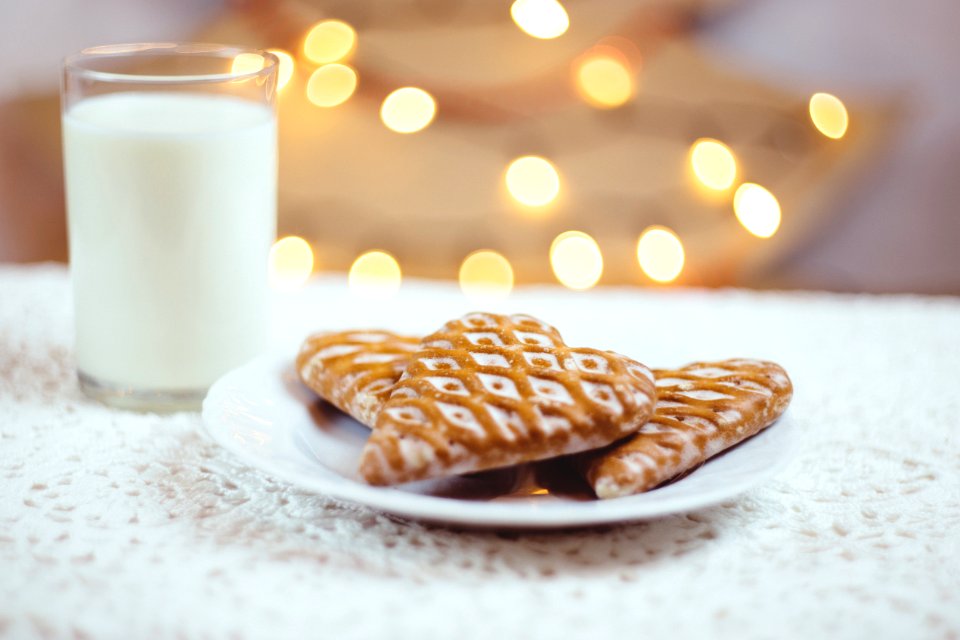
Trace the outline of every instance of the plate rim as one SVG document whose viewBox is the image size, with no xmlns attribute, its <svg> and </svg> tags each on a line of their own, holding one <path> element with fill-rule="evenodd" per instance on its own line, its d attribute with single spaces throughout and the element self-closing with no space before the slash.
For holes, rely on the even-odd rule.
<svg viewBox="0 0 960 640">
<path fill-rule="evenodd" d="M 343 482 L 308 476 L 256 453 L 232 438 L 229 426 L 219 411 L 234 381 L 253 370 L 266 368 L 282 377 L 283 373 L 294 372 L 294 357 L 273 351 L 256 358 L 224 374 L 210 388 L 203 402 L 201 417 L 204 430 L 216 443 L 246 463 L 294 486 L 340 501 L 364 506 L 402 518 L 441 524 L 450 524 L 480 528 L 547 529 L 608 525 L 640 521 L 688 512 L 714 505 L 741 494 L 779 474 L 796 456 L 798 437 L 788 409 L 775 423 L 782 438 L 781 453 L 769 465 L 750 475 L 716 489 L 672 498 L 667 509 L 662 502 L 637 501 L 650 493 L 607 500 L 541 504 L 523 502 L 523 508 L 512 508 L 509 502 L 474 501 L 404 492 L 392 487 L 373 487 L 345 478 Z M 306 401 L 314 393 L 300 383 L 301 398 L 289 398 L 303 403 L 303 410 L 309 412 Z M 279 429 L 293 439 L 298 436 L 293 426 Z M 764 437 L 766 429 L 753 437 Z"/>
</svg>

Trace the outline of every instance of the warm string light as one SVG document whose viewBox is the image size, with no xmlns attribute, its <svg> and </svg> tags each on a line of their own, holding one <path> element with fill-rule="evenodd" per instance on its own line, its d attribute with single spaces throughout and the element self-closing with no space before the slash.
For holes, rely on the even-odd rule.
<svg viewBox="0 0 960 640">
<path fill-rule="evenodd" d="M 295 62 L 291 54 L 281 49 L 272 48 L 267 50 L 278 58 L 279 64 L 277 74 L 277 87 L 278 91 L 284 89 L 292 78 L 295 68 Z"/>
<path fill-rule="evenodd" d="M 736 190 L 733 200 L 734 211 L 738 220 L 747 231 L 760 238 L 768 238 L 774 235 L 779 227 L 781 220 L 781 208 L 775 196 L 767 189 L 757 184 L 751 183 L 744 183 Z"/>
<path fill-rule="evenodd" d="M 351 25 L 339 20 L 323 20 L 312 27 L 307 34 L 303 43 L 303 52 L 306 58 L 315 64 L 324 64 L 336 62 L 346 59 L 354 52 L 357 42 L 357 34 Z"/>
<path fill-rule="evenodd" d="M 662 283 L 672 282 L 679 276 L 683 269 L 685 258 L 685 253 L 680 239 L 671 229 L 661 226 L 650 226 L 639 237 L 637 248 L 637 257 L 641 268 L 646 275 L 653 280 Z"/>
<path fill-rule="evenodd" d="M 389 94 L 382 104 L 380 112 L 381 119 L 388 128 L 396 132 L 407 134 L 419 131 L 427 127 L 432 121 L 436 113 L 436 103 L 434 99 L 429 93 L 422 89 L 414 87 L 405 87 L 396 90 Z"/>
<path fill-rule="evenodd" d="M 376 250 L 364 253 L 353 262 L 348 275 L 348 286 L 352 294 L 358 297 L 368 299 L 386 299 L 394 296 L 400 288 L 402 279 L 400 266 L 394 257 L 388 253 Z"/>
<path fill-rule="evenodd" d="M 511 196 L 520 203 L 529 207 L 542 207 L 548 205 L 556 199 L 560 190 L 560 180 L 558 172 L 551 162 L 539 156 L 525 156 L 516 159 L 510 163 L 505 174 L 506 187 Z"/>
<path fill-rule="evenodd" d="M 266 63 L 264 56 L 256 53 L 247 52 L 236 55 L 233 60 L 231 66 L 231 73 L 235 75 L 254 73 L 263 69 Z M 291 55 L 282 49 L 268 49 L 267 51 L 275 55 L 278 59 L 277 72 L 277 91 L 282 90 L 291 80 L 294 70 L 294 61 Z"/>
<path fill-rule="evenodd" d="M 322 65 L 312 73 L 307 83 L 306 92 L 309 101 L 317 106 L 327 108 L 338 106 L 348 100 L 356 90 L 358 79 L 355 70 L 348 65 L 336 63 Z"/>
<path fill-rule="evenodd" d="M 320 65 L 310 76 L 306 89 L 308 99 L 317 106 L 334 107 L 348 100 L 356 90 L 358 79 L 355 69 L 341 62 L 355 51 L 358 36 L 350 24 L 337 20 L 325 20 L 313 26 L 302 43 L 306 59 Z M 577 91 L 590 106 L 607 109 L 622 106 L 632 99 L 636 93 L 634 63 L 639 63 L 639 53 L 632 60 L 616 46 L 600 42 L 574 64 L 574 81 Z M 550 263 L 559 282 L 572 289 L 587 289 L 595 285 L 603 274 L 603 255 L 594 239 L 581 231 L 568 231 L 557 236 L 550 247 Z M 537 156 L 523 156 L 512 161 L 505 172 L 506 190 L 516 202 L 538 210 L 555 201 L 560 193 L 560 175 L 550 160 Z M 511 263 L 497 251 L 481 250 L 468 255 L 461 265 L 459 277 L 462 290 L 470 298 L 505 297 L 513 290 L 514 277 Z M 669 227 L 651 226 L 642 233 L 637 244 L 637 258 L 645 275 L 658 282 L 672 282 L 681 274 L 686 256 L 680 239 Z M 397 133 L 414 133 L 428 127 L 436 116 L 437 102 L 425 89 L 405 86 L 390 93 L 381 104 L 380 115 L 383 124 Z M 689 166 L 699 185 L 716 192 L 726 192 L 737 182 L 737 160 L 730 148 L 719 140 L 706 138 L 697 140 L 689 150 Z M 781 205 L 769 190 L 753 182 L 739 185 L 733 197 L 733 210 L 742 227 L 759 238 L 769 238 L 777 232 L 781 221 Z M 363 297 L 386 297 L 398 291 L 402 277 L 398 262 L 386 252 L 372 251 L 359 256 L 350 268 L 350 289 Z M 279 240 L 271 250 L 271 285 L 278 289 L 294 289 L 302 285 L 313 271 L 313 252 L 305 240 L 292 236 Z M 565 8 L 555 0 L 515 0 L 510 12 L 518 26 L 531 36 L 546 39 L 562 36 L 570 25 Z M 838 140 L 845 135 L 849 122 L 846 106 L 834 95 L 819 92 L 810 98 L 809 113 L 814 126 L 825 136 Z M 288 85 L 295 71 L 295 59 L 283 49 L 268 49 L 279 59 L 278 90 Z M 243 74 L 263 69 L 264 57 L 246 52 L 233 59 L 232 73 Z"/>
<path fill-rule="evenodd" d="M 633 73 L 624 57 L 603 53 L 600 47 L 597 52 L 588 54 L 575 65 L 575 85 L 579 94 L 589 104 L 600 109 L 609 109 L 619 107 L 630 101 L 634 94 L 634 80 Z"/>
<path fill-rule="evenodd" d="M 511 6 L 510 12 L 512 18 L 519 28 L 529 35 L 539 39 L 553 39 L 562 35 L 569 29 L 569 16 L 561 3 L 556 0 L 515 0 Z"/>
<path fill-rule="evenodd" d="M 276 241 L 271 248 L 269 256 L 269 281 L 272 288 L 279 291 L 293 291 L 299 289 L 311 276 L 314 266 L 314 254 L 308 242 L 302 238 L 295 236 L 287 236 Z"/>
<path fill-rule="evenodd" d="M 231 74 L 236 75 L 242 75 L 256 72 L 262 70 L 265 64 L 265 60 L 263 56 L 259 54 L 250 52 L 245 52 L 239 54 L 233 58 L 231 65 Z"/>
<path fill-rule="evenodd" d="M 465 258 L 459 270 L 459 281 L 461 289 L 467 297 L 476 302 L 484 302 L 507 297 L 513 288 L 514 274 L 510 262 L 500 253 L 490 250 L 479 250 L 472 253 Z"/>
<path fill-rule="evenodd" d="M 816 93 L 809 100 L 809 113 L 814 126 L 825 136 L 832 139 L 839 139 L 843 137 L 848 129 L 849 119 L 847 110 L 843 102 L 835 96 L 827 93 Z"/>
<path fill-rule="evenodd" d="M 735 157 L 728 146 L 717 140 L 705 138 L 697 140 L 692 146 L 689 156 L 690 165 L 696 178 L 703 186 L 715 191 L 725 191 L 733 185 L 737 174 L 737 165 Z"/>
<path fill-rule="evenodd" d="M 557 236 L 552 243 L 550 250 L 550 260 L 553 271 L 559 282 L 570 289 L 579 290 L 585 290 L 594 286 L 599 280 L 603 271 L 603 258 L 599 247 L 595 240 L 589 235 L 580 231 L 567 231 Z"/>
</svg>

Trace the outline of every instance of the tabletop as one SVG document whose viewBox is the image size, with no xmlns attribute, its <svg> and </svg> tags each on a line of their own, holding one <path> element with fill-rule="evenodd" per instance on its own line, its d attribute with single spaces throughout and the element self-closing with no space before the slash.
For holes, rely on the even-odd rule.
<svg viewBox="0 0 960 640">
<path fill-rule="evenodd" d="M 552 287 L 521 288 L 495 308 L 529 312 L 559 326 L 571 344 L 622 350 L 652 366 L 676 365 L 694 359 L 740 356 L 774 359 L 790 371 L 796 391 L 790 411 L 803 441 L 795 459 L 776 479 L 716 507 L 640 523 L 556 532 L 472 531 L 406 521 L 290 487 L 240 463 L 206 436 L 197 414 L 154 415 L 114 411 L 82 397 L 75 382 L 69 278 L 61 265 L 0 267 L 0 638 L 273 638 L 312 636 L 346 638 L 636 637 L 655 638 L 960 638 L 960 300 L 951 298 L 617 288 L 575 293 Z M 329 276 L 273 300 L 275 349 L 292 350 L 307 330 L 359 326 L 425 332 L 474 307 L 453 284 L 409 281 L 394 300 L 353 300 L 343 277 Z"/>
</svg>

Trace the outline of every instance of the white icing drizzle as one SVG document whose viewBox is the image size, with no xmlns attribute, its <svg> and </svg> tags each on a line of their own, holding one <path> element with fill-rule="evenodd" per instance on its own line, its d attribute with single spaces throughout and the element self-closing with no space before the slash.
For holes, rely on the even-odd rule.
<svg viewBox="0 0 960 640">
<path fill-rule="evenodd" d="M 477 365 L 484 367 L 502 367 L 506 368 L 510 366 L 509 362 L 503 355 L 494 353 L 489 353 L 471 352 L 469 355 Z"/>
<path fill-rule="evenodd" d="M 581 384 L 587 396 L 592 402 L 606 407 L 616 415 L 622 415 L 623 411 L 623 407 L 614 390 L 610 385 L 603 383 L 596 383 L 586 380 L 581 380 Z"/>
<path fill-rule="evenodd" d="M 557 371 L 562 371 L 557 358 L 554 354 L 541 352 L 530 352 L 524 351 L 522 355 L 526 363 L 532 367 Z"/>
<path fill-rule="evenodd" d="M 471 395 L 469 391 L 461 380 L 457 378 L 444 376 L 427 376 L 423 378 L 435 388 L 443 393 L 465 397 Z"/>
<path fill-rule="evenodd" d="M 484 373 L 477 373 L 478 378 L 485 389 L 492 394 L 518 400 L 522 398 L 521 397 L 514 381 L 508 377 L 499 375 Z"/>
<path fill-rule="evenodd" d="M 557 403 L 567 405 L 573 405 L 574 401 L 571 395 L 564 385 L 554 380 L 535 376 L 529 376 L 528 379 L 536 399 L 552 403 Z"/>
<path fill-rule="evenodd" d="M 730 395 L 706 389 L 689 389 L 675 392 L 679 395 L 693 399 L 705 401 L 720 400 L 725 400 L 733 398 Z"/>
</svg>

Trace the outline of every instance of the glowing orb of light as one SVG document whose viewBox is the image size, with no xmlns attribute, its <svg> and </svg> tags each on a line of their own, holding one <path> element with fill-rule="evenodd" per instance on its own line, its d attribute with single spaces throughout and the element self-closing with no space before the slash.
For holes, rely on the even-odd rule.
<svg viewBox="0 0 960 640">
<path fill-rule="evenodd" d="M 733 202 L 734 211 L 738 220 L 745 229 L 755 236 L 762 238 L 768 238 L 774 235 L 778 229 L 781 221 L 781 208 L 777 199 L 769 190 L 757 184 L 751 183 L 743 183 L 735 192 Z"/>
<path fill-rule="evenodd" d="M 245 52 L 239 54 L 233 58 L 231 65 L 231 74 L 236 75 L 242 75 L 256 72 L 262 70 L 265 64 L 265 60 L 263 56 L 259 54 L 250 52 Z"/>
<path fill-rule="evenodd" d="M 291 80 L 294 72 L 295 62 L 291 54 L 281 49 L 268 49 L 268 52 L 273 54 L 278 58 L 279 62 L 277 77 L 277 87 L 278 91 L 283 89 Z"/>
<path fill-rule="evenodd" d="M 634 79 L 631 71 L 625 61 L 612 56 L 604 55 L 594 55 L 586 57 L 576 68 L 575 73 L 576 88 L 583 99 L 593 106 L 604 109 L 616 108 L 625 104 L 630 100 L 634 93 Z"/>
<path fill-rule="evenodd" d="M 335 63 L 321 66 L 312 73 L 307 83 L 306 91 L 309 101 L 317 106 L 327 108 L 338 106 L 350 98 L 356 89 L 358 80 L 356 72 L 348 65 Z"/>
<path fill-rule="evenodd" d="M 348 275 L 348 285 L 351 293 L 359 297 L 369 299 L 385 299 L 394 296 L 400 288 L 402 279 L 400 266 L 394 257 L 388 253 L 381 251 L 375 250 L 364 253 L 353 262 Z"/>
<path fill-rule="evenodd" d="M 809 102 L 809 113 L 814 126 L 825 136 L 832 139 L 839 139 L 843 137 L 848 129 L 849 119 L 847 110 L 843 102 L 834 95 L 820 92 L 813 95 Z"/>
<path fill-rule="evenodd" d="M 308 280 L 312 273 L 314 265 L 314 254 L 308 242 L 301 237 L 293 236 L 286 236 L 276 241 L 271 248 L 269 256 L 269 281 L 272 288 L 282 291 L 292 291 L 298 289 Z"/>
<path fill-rule="evenodd" d="M 515 0 L 511 6 L 511 16 L 519 28 L 529 35 L 539 39 L 553 39 L 562 35 L 569 29 L 569 16 L 561 3 L 556 0 Z"/>
<path fill-rule="evenodd" d="M 724 191 L 730 188 L 734 182 L 737 174 L 737 165 L 735 157 L 729 147 L 722 142 L 712 139 L 699 139 L 692 145 L 690 153 L 690 163 L 694 174 L 701 184 L 710 189 L 718 191 Z"/>
<path fill-rule="evenodd" d="M 540 207 L 548 204 L 555 200 L 559 193 L 560 187 L 560 180 L 558 172 L 551 162 L 539 156 L 526 156 L 515 159 L 508 167 L 505 176 L 507 190 L 513 198 L 522 204 L 532 207 Z"/>
<path fill-rule="evenodd" d="M 459 271 L 459 281 L 461 289 L 466 296 L 472 300 L 482 301 L 507 297 L 512 289 L 514 281 L 514 274 L 510 262 L 498 252 L 490 250 L 478 250 L 468 255 L 464 260 Z"/>
<path fill-rule="evenodd" d="M 340 61 L 347 57 L 354 51 L 357 41 L 356 31 L 348 24 L 342 21 L 330 19 L 318 22 L 308 32 L 303 44 L 303 53 L 311 61 L 318 64 L 323 64 Z"/>
<path fill-rule="evenodd" d="M 405 134 L 417 132 L 427 127 L 432 121 L 436 113 L 436 103 L 434 99 L 429 93 L 422 89 L 414 87 L 404 87 L 391 92 L 382 103 L 380 114 L 381 119 L 388 128 L 396 132 Z"/>
<path fill-rule="evenodd" d="M 650 226 L 639 237 L 637 248 L 637 257 L 641 268 L 646 275 L 657 282 L 666 283 L 675 280 L 682 272 L 685 260 L 685 254 L 683 246 L 679 238 L 671 229 L 661 226 Z"/>
<path fill-rule="evenodd" d="M 559 282 L 570 289 L 583 290 L 593 287 L 599 280 L 603 271 L 603 258 L 599 247 L 595 240 L 588 234 L 578 231 L 567 231 L 557 236 L 552 243 L 550 250 L 550 260 L 553 271 Z"/>
</svg>

